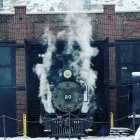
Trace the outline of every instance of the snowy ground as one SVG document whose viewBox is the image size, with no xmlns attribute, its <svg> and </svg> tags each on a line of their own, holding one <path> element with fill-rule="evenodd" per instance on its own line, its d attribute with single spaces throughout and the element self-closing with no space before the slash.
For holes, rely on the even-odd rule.
<svg viewBox="0 0 140 140">
<path fill-rule="evenodd" d="M 135 137 L 133 136 L 126 137 L 120 136 L 121 137 L 117 136 L 109 136 L 107 137 L 88 137 L 80 139 L 82 140 L 131 140 Z M 22 137 L 18 137 L 16 138 L 6 138 L 6 140 L 55 140 L 55 138 L 31 138 L 27 137 L 27 138 Z M 68 140 L 70 139 L 62 138 L 64 139 L 60 138 L 59 140 Z M 71 138 L 71 140 L 77 140 L 77 138 Z M 4 140 L 4 138 L 0 138 L 0 140 Z"/>
</svg>

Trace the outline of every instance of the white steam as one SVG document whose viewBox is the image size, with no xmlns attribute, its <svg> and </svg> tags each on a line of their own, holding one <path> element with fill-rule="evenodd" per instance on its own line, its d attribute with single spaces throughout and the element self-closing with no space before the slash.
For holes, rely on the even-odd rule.
<svg viewBox="0 0 140 140">
<path fill-rule="evenodd" d="M 75 11 L 75 13 L 71 13 L 66 16 L 65 21 L 65 22 L 68 27 L 68 32 L 66 32 L 62 31 L 58 36 L 59 37 L 63 33 L 68 35 L 64 35 L 62 36 L 67 36 L 68 44 L 67 53 L 71 53 L 73 55 L 74 61 L 69 65 L 74 68 L 76 72 L 80 77 L 80 78 L 86 82 L 88 86 L 89 98 L 88 102 L 83 102 L 83 106 L 82 107 L 81 112 L 85 113 L 88 112 L 90 106 L 92 106 L 92 108 L 93 112 L 96 108 L 96 106 L 95 101 L 93 101 L 95 94 L 94 95 L 94 90 L 96 87 L 95 85 L 97 77 L 97 72 L 92 70 L 91 67 L 91 58 L 96 56 L 98 53 L 98 49 L 90 46 L 90 42 L 92 39 L 92 28 L 91 21 L 90 17 L 86 14 L 82 13 L 83 14 L 77 13 L 76 12 L 76 11 L 82 11 L 83 9 L 83 0 L 74 1 L 74 0 L 71 3 L 71 0 L 68 8 L 70 11 L 74 10 Z M 73 43 L 74 41 L 78 42 L 78 43 L 80 46 L 80 51 L 78 50 L 74 50 L 73 47 Z M 89 101 L 92 100 L 92 102 Z"/>
<path fill-rule="evenodd" d="M 67 9 L 69 11 L 74 11 L 72 14 L 72 12 L 66 15 L 65 19 L 65 23 L 68 28 L 58 33 L 57 36 L 58 39 L 62 39 L 64 36 L 67 37 L 68 45 L 66 49 L 65 47 L 65 53 L 70 54 L 72 54 L 74 60 L 69 66 L 74 69 L 77 75 L 84 81 L 85 81 L 88 86 L 88 94 L 89 92 L 88 99 L 90 99 L 86 102 L 83 102 L 83 106 L 82 107 L 81 112 L 86 113 L 87 113 L 90 107 L 91 107 L 93 111 L 97 108 L 96 107 L 95 101 L 93 101 L 95 94 L 94 90 L 96 87 L 97 72 L 92 70 L 91 67 L 91 58 L 96 56 L 98 53 L 98 49 L 90 46 L 90 42 L 92 39 L 92 28 L 91 21 L 90 17 L 86 14 L 82 13 L 75 13 L 78 11 L 82 11 L 84 2 L 83 0 L 79 0 L 75 1 L 76 0 L 70 0 Z M 52 95 L 47 77 L 49 73 L 52 62 L 52 53 L 55 52 L 55 47 L 51 42 L 55 40 L 55 38 L 49 30 L 46 30 L 44 37 L 44 40 L 48 42 L 48 48 L 43 61 L 43 64 L 37 64 L 35 70 L 37 74 L 40 79 L 40 90 L 39 97 L 40 97 L 45 109 L 48 113 L 54 112 L 53 106 L 51 101 Z M 74 41 L 78 42 L 80 49 L 75 50 L 73 47 Z"/>
<path fill-rule="evenodd" d="M 43 37 L 44 39 L 48 44 L 47 52 L 45 54 L 43 59 L 43 63 L 41 64 L 37 64 L 35 68 L 35 71 L 38 76 L 40 80 L 39 95 L 39 96 L 41 99 L 41 101 L 44 106 L 45 111 L 47 111 L 49 113 L 54 113 L 55 111 L 52 105 L 52 94 L 50 88 L 49 82 L 47 78 L 47 77 L 49 73 L 52 62 L 52 55 L 54 51 L 55 53 L 55 47 L 53 41 L 52 43 L 52 38 L 54 42 L 55 41 L 55 37 L 52 34 L 50 30 L 49 32 L 49 27 L 47 27 L 45 33 Z"/>
</svg>

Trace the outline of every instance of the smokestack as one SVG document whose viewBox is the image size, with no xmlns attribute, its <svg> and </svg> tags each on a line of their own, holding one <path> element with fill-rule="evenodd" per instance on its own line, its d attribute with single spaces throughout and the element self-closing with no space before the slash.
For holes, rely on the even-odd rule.
<svg viewBox="0 0 140 140">
<path fill-rule="evenodd" d="M 72 60 L 72 54 L 64 54 L 62 55 L 63 63 L 64 68 L 68 68 L 71 60 Z"/>
</svg>

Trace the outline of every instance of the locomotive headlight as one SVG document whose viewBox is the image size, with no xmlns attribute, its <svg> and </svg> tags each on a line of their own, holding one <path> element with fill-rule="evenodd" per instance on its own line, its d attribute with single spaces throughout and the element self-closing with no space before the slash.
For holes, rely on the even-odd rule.
<svg viewBox="0 0 140 140">
<path fill-rule="evenodd" d="M 67 77 L 67 79 L 71 77 L 72 76 L 72 72 L 69 70 L 65 70 L 63 74 L 66 79 Z"/>
</svg>

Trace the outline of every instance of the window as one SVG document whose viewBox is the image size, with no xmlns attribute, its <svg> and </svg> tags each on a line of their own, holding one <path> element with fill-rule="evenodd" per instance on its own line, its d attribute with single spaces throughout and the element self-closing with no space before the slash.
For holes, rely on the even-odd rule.
<svg viewBox="0 0 140 140">
<path fill-rule="evenodd" d="M 118 49 L 119 49 L 119 50 L 117 55 L 119 56 L 117 61 L 120 61 L 116 63 L 119 63 L 120 76 L 119 76 L 120 78 L 118 82 L 122 83 L 123 84 L 129 84 L 131 81 L 131 73 L 133 72 L 140 71 L 140 45 L 136 44 L 135 45 L 135 41 L 133 45 L 132 43 L 126 45 L 122 44 L 121 43 Z"/>
<path fill-rule="evenodd" d="M 15 67 L 12 60 L 13 60 L 12 48 L 13 49 L 15 48 L 11 47 L 8 47 L 6 46 L 8 44 L 5 44 L 5 46 L 1 46 L 0 47 L 0 86 L 10 86 L 14 83 L 12 83 L 12 78 L 13 76 L 11 75 L 15 75 L 13 73 L 13 67 Z"/>
<path fill-rule="evenodd" d="M 134 61 L 133 56 L 134 52 L 133 51 L 133 46 L 132 45 L 128 45 L 126 46 L 121 46 L 120 50 L 121 52 L 121 63 L 126 63 L 133 62 Z"/>
<path fill-rule="evenodd" d="M 132 72 L 134 71 L 133 66 L 129 65 L 131 66 L 128 65 L 126 66 L 122 66 L 121 69 L 121 83 L 130 83 L 131 75 Z"/>
<path fill-rule="evenodd" d="M 4 8 L 3 7 L 3 0 L 0 0 L 0 9 Z"/>
<path fill-rule="evenodd" d="M 11 62 L 11 51 L 9 47 L 0 47 L 0 65 L 8 65 L 9 64 L 10 66 Z"/>
<path fill-rule="evenodd" d="M 124 116 L 128 116 L 126 115 L 135 111 L 135 107 L 133 105 L 133 98 L 135 98 L 135 92 L 133 91 L 135 86 L 132 82 L 132 75 L 131 77 L 132 72 L 140 72 L 140 40 L 118 40 L 120 41 L 116 41 L 116 59 L 117 57 L 116 64 L 116 76 L 117 82 L 116 80 L 117 85 L 116 90 L 117 88 L 117 100 L 119 101 L 118 108 L 117 107 L 119 114 L 118 112 L 120 118 Z M 127 120 L 123 120 L 125 126 Z M 121 122 L 117 125 L 122 126 L 122 122 Z M 133 84 L 133 88 L 132 86 Z M 122 107 L 123 105 L 123 109 Z M 125 111 L 124 109 L 125 107 Z M 127 128 L 127 125 L 126 126 Z"/>
<path fill-rule="evenodd" d="M 9 68 L 0 68 L 0 85 L 11 85 L 11 69 Z"/>
</svg>

